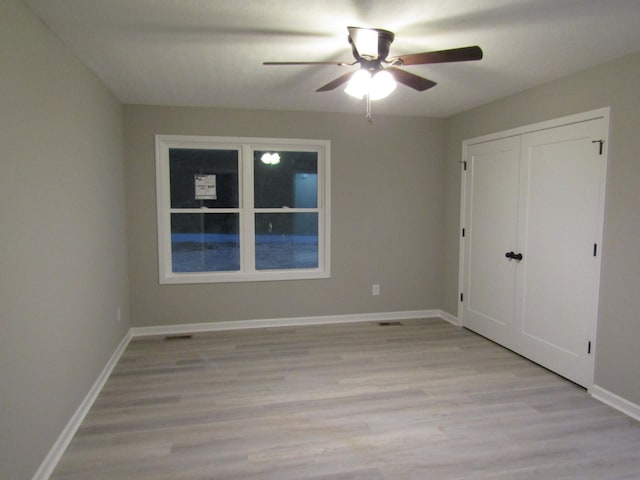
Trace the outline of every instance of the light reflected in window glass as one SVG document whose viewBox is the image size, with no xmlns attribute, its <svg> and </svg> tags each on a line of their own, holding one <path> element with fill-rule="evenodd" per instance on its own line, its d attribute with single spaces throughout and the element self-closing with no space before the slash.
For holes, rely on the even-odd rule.
<svg viewBox="0 0 640 480">
<path fill-rule="evenodd" d="M 254 152 L 254 204 L 256 208 L 318 208 L 318 154 L 314 152 L 295 152 L 289 151 L 271 152 L 259 150 Z M 263 158 L 264 154 L 274 155 L 276 152 L 279 156 L 279 162 L 275 164 L 271 162 L 264 163 Z"/>
</svg>

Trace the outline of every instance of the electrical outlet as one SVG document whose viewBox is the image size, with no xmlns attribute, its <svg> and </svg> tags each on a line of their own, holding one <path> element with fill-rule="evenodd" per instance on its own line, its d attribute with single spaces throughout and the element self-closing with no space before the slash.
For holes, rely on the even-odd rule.
<svg viewBox="0 0 640 480">
<path fill-rule="evenodd" d="M 373 284 L 372 287 L 372 294 L 373 296 L 377 296 L 380 295 L 380 285 L 378 284 Z"/>
</svg>

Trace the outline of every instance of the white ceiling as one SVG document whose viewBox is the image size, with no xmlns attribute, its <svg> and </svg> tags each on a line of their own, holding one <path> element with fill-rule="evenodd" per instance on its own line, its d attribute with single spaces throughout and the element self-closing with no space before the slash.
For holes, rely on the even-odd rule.
<svg viewBox="0 0 640 480">
<path fill-rule="evenodd" d="M 123 103 L 364 113 L 363 102 L 350 98 L 341 89 L 317 94 L 315 90 L 348 70 L 337 66 L 263 66 L 262 61 L 353 61 L 347 38 L 347 26 L 376 27 L 390 30 L 397 34 L 389 56 L 474 45 L 482 47 L 485 59 L 475 62 L 403 67 L 412 72 L 438 82 L 438 86 L 421 93 L 400 85 L 389 98 L 373 103 L 374 112 L 418 116 L 447 116 L 640 50 L 640 0 L 259 0 L 25 0 L 58 37 L 88 65 Z"/>
</svg>

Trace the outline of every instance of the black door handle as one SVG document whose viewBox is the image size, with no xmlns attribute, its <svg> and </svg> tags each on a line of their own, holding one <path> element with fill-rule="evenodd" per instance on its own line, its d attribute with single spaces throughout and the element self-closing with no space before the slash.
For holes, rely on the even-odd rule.
<svg viewBox="0 0 640 480">
<path fill-rule="evenodd" d="M 513 259 L 515 254 L 514 253 L 512 250 L 511 252 L 507 252 L 505 255 L 505 257 L 509 259 Z"/>
<path fill-rule="evenodd" d="M 505 255 L 506 258 L 516 260 L 516 261 L 520 261 L 523 259 L 523 255 L 521 253 L 515 254 L 512 250 L 511 252 L 507 252 Z"/>
</svg>

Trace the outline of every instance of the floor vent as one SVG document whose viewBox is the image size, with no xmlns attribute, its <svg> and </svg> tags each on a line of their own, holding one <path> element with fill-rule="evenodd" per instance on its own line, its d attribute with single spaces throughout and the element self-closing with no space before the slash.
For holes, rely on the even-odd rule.
<svg viewBox="0 0 640 480">
<path fill-rule="evenodd" d="M 390 322 L 379 322 L 378 325 L 381 326 L 400 326 L 404 325 L 400 322 L 398 321 L 394 321 Z"/>
<path fill-rule="evenodd" d="M 188 340 L 193 338 L 192 335 L 173 335 L 169 336 L 167 336 L 163 339 L 166 341 L 183 340 Z"/>
</svg>

